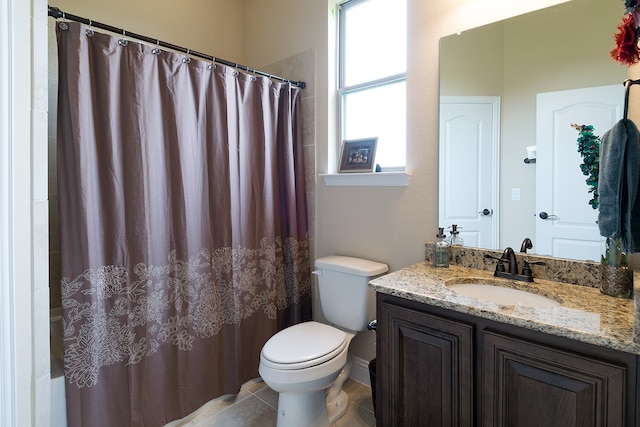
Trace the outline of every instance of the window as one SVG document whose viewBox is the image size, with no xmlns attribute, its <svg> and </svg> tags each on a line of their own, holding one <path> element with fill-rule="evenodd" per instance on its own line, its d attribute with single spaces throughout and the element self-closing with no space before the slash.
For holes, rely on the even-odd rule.
<svg viewBox="0 0 640 427">
<path fill-rule="evenodd" d="M 406 163 L 406 0 L 350 0 L 340 5 L 338 80 L 339 141 L 374 137 L 378 137 L 376 161 L 383 171 L 405 170 Z"/>
</svg>

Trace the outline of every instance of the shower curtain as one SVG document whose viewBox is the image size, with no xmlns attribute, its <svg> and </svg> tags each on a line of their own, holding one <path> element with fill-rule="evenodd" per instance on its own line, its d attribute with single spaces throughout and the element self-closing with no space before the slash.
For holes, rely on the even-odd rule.
<svg viewBox="0 0 640 427">
<path fill-rule="evenodd" d="M 310 265 L 301 137 L 299 88 L 169 52 L 96 31 L 76 22 L 58 22 L 59 80 L 57 159 L 61 247 L 66 389 L 69 426 L 159 426 L 186 415 L 216 396 L 237 392 L 245 381 L 258 376 L 259 353 L 268 338 L 284 327 L 310 318 Z"/>
</svg>

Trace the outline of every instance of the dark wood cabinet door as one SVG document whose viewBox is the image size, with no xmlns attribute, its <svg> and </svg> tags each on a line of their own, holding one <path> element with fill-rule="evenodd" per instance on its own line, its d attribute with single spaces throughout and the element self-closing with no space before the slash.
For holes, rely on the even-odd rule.
<svg viewBox="0 0 640 427">
<path fill-rule="evenodd" d="M 378 301 L 378 373 L 377 408 L 378 426 L 471 426 L 473 422 L 473 325 Z"/>
<path fill-rule="evenodd" d="M 626 378 L 626 367 L 582 355 L 485 330 L 483 331 L 482 416 L 484 426 L 536 427 L 555 426 L 625 426 Z"/>
</svg>

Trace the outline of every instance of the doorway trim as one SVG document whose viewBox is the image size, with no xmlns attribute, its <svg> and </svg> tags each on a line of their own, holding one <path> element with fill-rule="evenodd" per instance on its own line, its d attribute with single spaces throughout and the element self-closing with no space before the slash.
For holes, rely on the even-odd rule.
<svg viewBox="0 0 640 427">
<path fill-rule="evenodd" d="M 24 425 L 32 426 L 49 425 L 50 409 L 49 332 L 49 293 L 47 169 L 47 30 L 47 6 L 45 0 L 0 0 L 0 138 L 0 233 L 3 237 L 0 241 L 0 352 L 0 424 L 11 426 Z"/>
<path fill-rule="evenodd" d="M 13 194 L 13 186 L 12 135 L 13 125 L 12 102 L 14 98 L 11 59 L 11 54 L 14 43 L 12 36 L 12 0 L 0 0 L 0 233 L 3 237 L 0 241 L 0 354 L 0 396 L 0 425 L 12 426 L 17 425 L 17 390 L 18 386 L 17 375 L 18 368 L 16 360 L 17 356 L 17 349 L 15 335 L 16 317 L 14 311 L 14 295 L 15 283 L 13 279 L 14 264 L 12 243 L 14 239 L 12 216 L 14 207 L 13 198 L 21 196 Z"/>
</svg>

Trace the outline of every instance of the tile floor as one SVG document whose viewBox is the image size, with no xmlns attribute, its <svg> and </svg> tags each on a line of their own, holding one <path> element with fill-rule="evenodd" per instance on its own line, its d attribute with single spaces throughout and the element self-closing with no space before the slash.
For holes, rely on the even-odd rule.
<svg viewBox="0 0 640 427">
<path fill-rule="evenodd" d="M 180 420 L 174 421 L 164 427 L 270 427 L 276 425 L 277 393 L 271 390 L 265 383 L 258 379 L 249 381 L 243 385 L 239 394 L 220 397 L 207 403 L 194 413 Z M 370 427 L 375 426 L 375 421 L 370 388 L 350 379 L 344 384 L 344 389 L 349 396 L 349 405 L 346 413 L 334 423 L 333 427 Z"/>
</svg>

